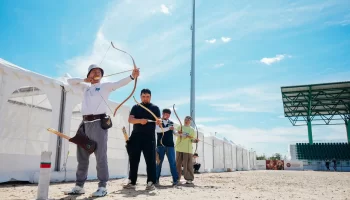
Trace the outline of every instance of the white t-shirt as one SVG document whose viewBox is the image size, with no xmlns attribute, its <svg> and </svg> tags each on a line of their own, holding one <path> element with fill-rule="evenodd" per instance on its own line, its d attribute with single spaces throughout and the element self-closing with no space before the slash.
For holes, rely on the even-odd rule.
<svg viewBox="0 0 350 200">
<path fill-rule="evenodd" d="M 86 83 L 85 84 L 84 79 L 78 78 L 71 78 L 66 81 L 71 85 L 75 87 L 80 87 L 80 88 L 83 92 L 83 93 L 82 110 L 81 108 L 82 115 L 95 115 L 107 113 L 108 109 L 107 102 L 109 96 L 111 92 L 116 90 L 117 89 L 126 85 L 130 82 L 132 81 L 131 77 L 129 76 L 116 82 L 108 82 L 93 84 Z"/>
</svg>

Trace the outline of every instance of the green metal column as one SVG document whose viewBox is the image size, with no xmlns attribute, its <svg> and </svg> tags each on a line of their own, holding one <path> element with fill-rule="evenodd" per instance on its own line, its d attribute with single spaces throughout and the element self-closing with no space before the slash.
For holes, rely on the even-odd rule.
<svg viewBox="0 0 350 200">
<path fill-rule="evenodd" d="M 309 87 L 308 103 L 308 114 L 307 118 L 308 134 L 309 144 L 313 144 L 312 132 L 311 117 L 311 104 L 312 100 L 311 91 L 311 87 Z"/>
<path fill-rule="evenodd" d="M 309 144 L 313 144 L 312 128 L 311 121 L 309 118 L 307 124 L 308 130 L 308 134 Z"/>
<path fill-rule="evenodd" d="M 349 145 L 350 143 L 350 119 L 347 119 L 345 122 L 347 133 L 347 137 Z"/>
</svg>

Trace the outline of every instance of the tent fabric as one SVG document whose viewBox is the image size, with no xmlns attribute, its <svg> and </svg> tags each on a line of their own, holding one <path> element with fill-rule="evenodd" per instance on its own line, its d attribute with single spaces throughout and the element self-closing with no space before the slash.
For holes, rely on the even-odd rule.
<svg viewBox="0 0 350 200">
<path fill-rule="evenodd" d="M 58 147 L 58 137 L 48 132 L 46 128 L 60 129 L 60 114 L 63 114 L 63 133 L 70 136 L 74 136 L 81 121 L 81 110 L 82 92 L 67 84 L 66 79 L 70 77 L 69 74 L 56 79 L 32 72 L 0 58 L 0 182 L 14 181 L 24 181 L 37 182 L 40 169 L 40 157 L 42 151 L 51 151 L 51 168 L 52 174 L 51 181 L 74 181 L 77 163 L 76 152 L 76 146 L 63 138 L 60 153 L 56 155 Z M 201 164 L 200 172 L 226 171 L 229 167 L 232 171 L 254 169 L 255 154 L 237 146 L 230 141 L 205 134 L 205 129 L 199 128 L 198 132 L 200 141 L 197 148 L 198 160 Z M 113 122 L 113 127 L 109 129 L 108 142 L 108 158 L 110 177 L 114 178 L 127 177 L 129 166 L 122 129 L 124 126 L 130 135 L 133 126 L 128 123 L 129 107 L 123 105 L 118 111 L 115 118 L 110 112 Z M 97 179 L 95 154 L 91 154 L 88 179 Z M 162 170 L 162 175 L 170 175 L 170 170 L 167 158 L 165 158 Z M 146 165 L 142 156 L 139 168 L 139 174 L 146 174 Z M 115 108 L 119 104 L 108 99 L 107 103 L 110 108 Z M 56 158 L 60 154 L 58 159 L 59 163 L 56 163 Z M 53 167 L 58 165 L 58 171 Z M 193 144 L 194 151 L 197 144 Z"/>
</svg>

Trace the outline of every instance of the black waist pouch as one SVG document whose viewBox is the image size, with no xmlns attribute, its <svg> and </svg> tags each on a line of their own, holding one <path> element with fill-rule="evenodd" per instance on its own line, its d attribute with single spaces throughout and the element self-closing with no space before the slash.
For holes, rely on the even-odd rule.
<svg viewBox="0 0 350 200">
<path fill-rule="evenodd" d="M 113 124 L 112 123 L 111 117 L 109 115 L 105 115 L 101 117 L 101 125 L 102 129 L 106 129 L 104 130 L 111 128 Z"/>
</svg>

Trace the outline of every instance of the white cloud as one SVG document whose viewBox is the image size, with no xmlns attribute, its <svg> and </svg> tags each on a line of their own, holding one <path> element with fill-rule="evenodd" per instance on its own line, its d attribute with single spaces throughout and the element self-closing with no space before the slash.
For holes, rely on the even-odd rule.
<svg viewBox="0 0 350 200">
<path fill-rule="evenodd" d="M 306 2 L 302 1 L 295 1 L 283 4 L 276 4 L 272 1 L 266 2 L 247 3 L 247 1 L 242 1 L 233 7 L 227 7 L 219 6 L 218 8 L 212 7 L 211 14 L 198 19 L 197 25 L 204 32 L 208 32 L 212 30 L 219 30 L 229 32 L 232 38 L 239 39 L 246 37 L 251 38 L 253 34 L 261 37 L 261 34 L 266 31 L 280 30 L 286 28 L 295 28 L 307 24 L 316 22 L 317 24 L 322 26 L 322 22 L 319 22 L 320 19 L 328 18 L 335 19 L 343 24 L 347 24 L 346 19 L 339 19 L 339 13 L 348 13 L 349 0 L 340 0 L 336 1 L 332 0 L 327 0 L 325 1 L 310 1 Z"/>
<path fill-rule="evenodd" d="M 186 25 L 187 22 L 177 23 L 179 20 L 169 18 L 163 26 L 155 26 L 155 20 L 160 20 L 159 16 L 152 14 L 152 10 L 156 9 L 159 13 L 159 1 L 154 0 L 148 1 L 121 1 L 109 7 L 100 26 L 97 30 L 96 36 L 90 48 L 80 55 L 71 58 L 67 60 L 62 64 L 58 65 L 60 74 L 68 73 L 74 76 L 84 77 L 90 64 L 95 63 L 99 64 L 106 53 L 106 55 L 101 65 L 105 71 L 106 75 L 125 70 L 132 69 L 132 62 L 129 56 L 112 48 L 106 52 L 110 45 L 110 40 L 119 48 L 125 50 L 133 56 L 137 65 L 141 71 L 139 79 L 143 80 L 139 85 L 153 80 L 150 77 L 158 75 L 160 73 L 166 73 L 178 66 L 189 61 L 190 48 L 191 44 L 188 35 L 190 31 Z M 126 74 L 110 77 L 109 80 L 117 80 Z M 167 13 L 172 6 L 162 6 L 163 11 Z M 169 5 L 176 2 L 173 0 L 169 0 Z M 181 8 L 180 2 L 179 7 Z"/>
<path fill-rule="evenodd" d="M 221 37 L 221 40 L 225 43 L 227 43 L 231 41 L 231 38 L 227 37 Z M 212 44 L 216 43 L 216 39 L 214 38 L 205 40 L 206 42 Z"/>
<path fill-rule="evenodd" d="M 280 100 L 281 98 L 280 91 L 271 91 L 271 86 L 252 86 L 248 87 L 244 87 L 232 89 L 230 88 L 222 88 L 220 91 L 219 89 L 211 92 L 208 93 L 210 94 L 205 94 L 197 96 L 196 99 L 200 100 L 209 101 L 214 101 L 225 99 L 241 97 L 245 98 L 250 97 L 253 99 L 263 101 L 273 101 Z"/>
<path fill-rule="evenodd" d="M 262 105 L 246 106 L 242 105 L 239 103 L 229 103 L 227 104 L 223 103 L 221 104 L 210 104 L 210 106 L 214 107 L 218 110 L 216 111 L 229 112 L 271 112 L 271 110 L 270 109 L 265 107 Z"/>
<path fill-rule="evenodd" d="M 200 101 L 207 102 L 208 106 L 212 107 L 218 111 L 225 112 L 257 112 L 280 113 L 281 106 L 282 104 L 280 91 L 277 89 L 271 90 L 272 86 L 263 86 L 256 86 L 244 87 L 235 89 L 223 88 L 200 95 L 196 97 L 196 101 Z"/>
<path fill-rule="evenodd" d="M 350 19 L 343 19 L 345 20 L 335 21 L 330 21 L 324 23 L 327 25 L 335 25 L 346 26 L 350 25 Z"/>
<path fill-rule="evenodd" d="M 161 6 L 161 12 L 165 14 L 169 14 L 167 15 L 171 14 L 168 7 L 163 4 Z"/>
<path fill-rule="evenodd" d="M 213 68 L 219 68 L 224 66 L 224 63 L 218 63 L 220 64 L 215 64 Z"/>
<path fill-rule="evenodd" d="M 221 37 L 222 41 L 225 43 L 232 41 L 231 40 L 231 38 L 227 37 Z"/>
<path fill-rule="evenodd" d="M 266 64 L 266 65 L 270 65 L 274 63 L 278 62 L 286 58 L 287 56 L 288 55 L 284 55 L 278 54 L 280 55 L 276 55 L 275 57 L 269 57 L 271 58 L 266 57 L 261 59 L 260 62 Z"/>
<path fill-rule="evenodd" d="M 216 39 L 214 38 L 210 40 L 206 40 L 207 43 L 214 44 L 216 41 Z"/>
<path fill-rule="evenodd" d="M 215 122 L 219 121 L 228 120 L 227 118 L 219 117 L 197 117 L 195 121 L 197 122 L 195 123 L 200 123 L 211 122 Z"/>
</svg>

